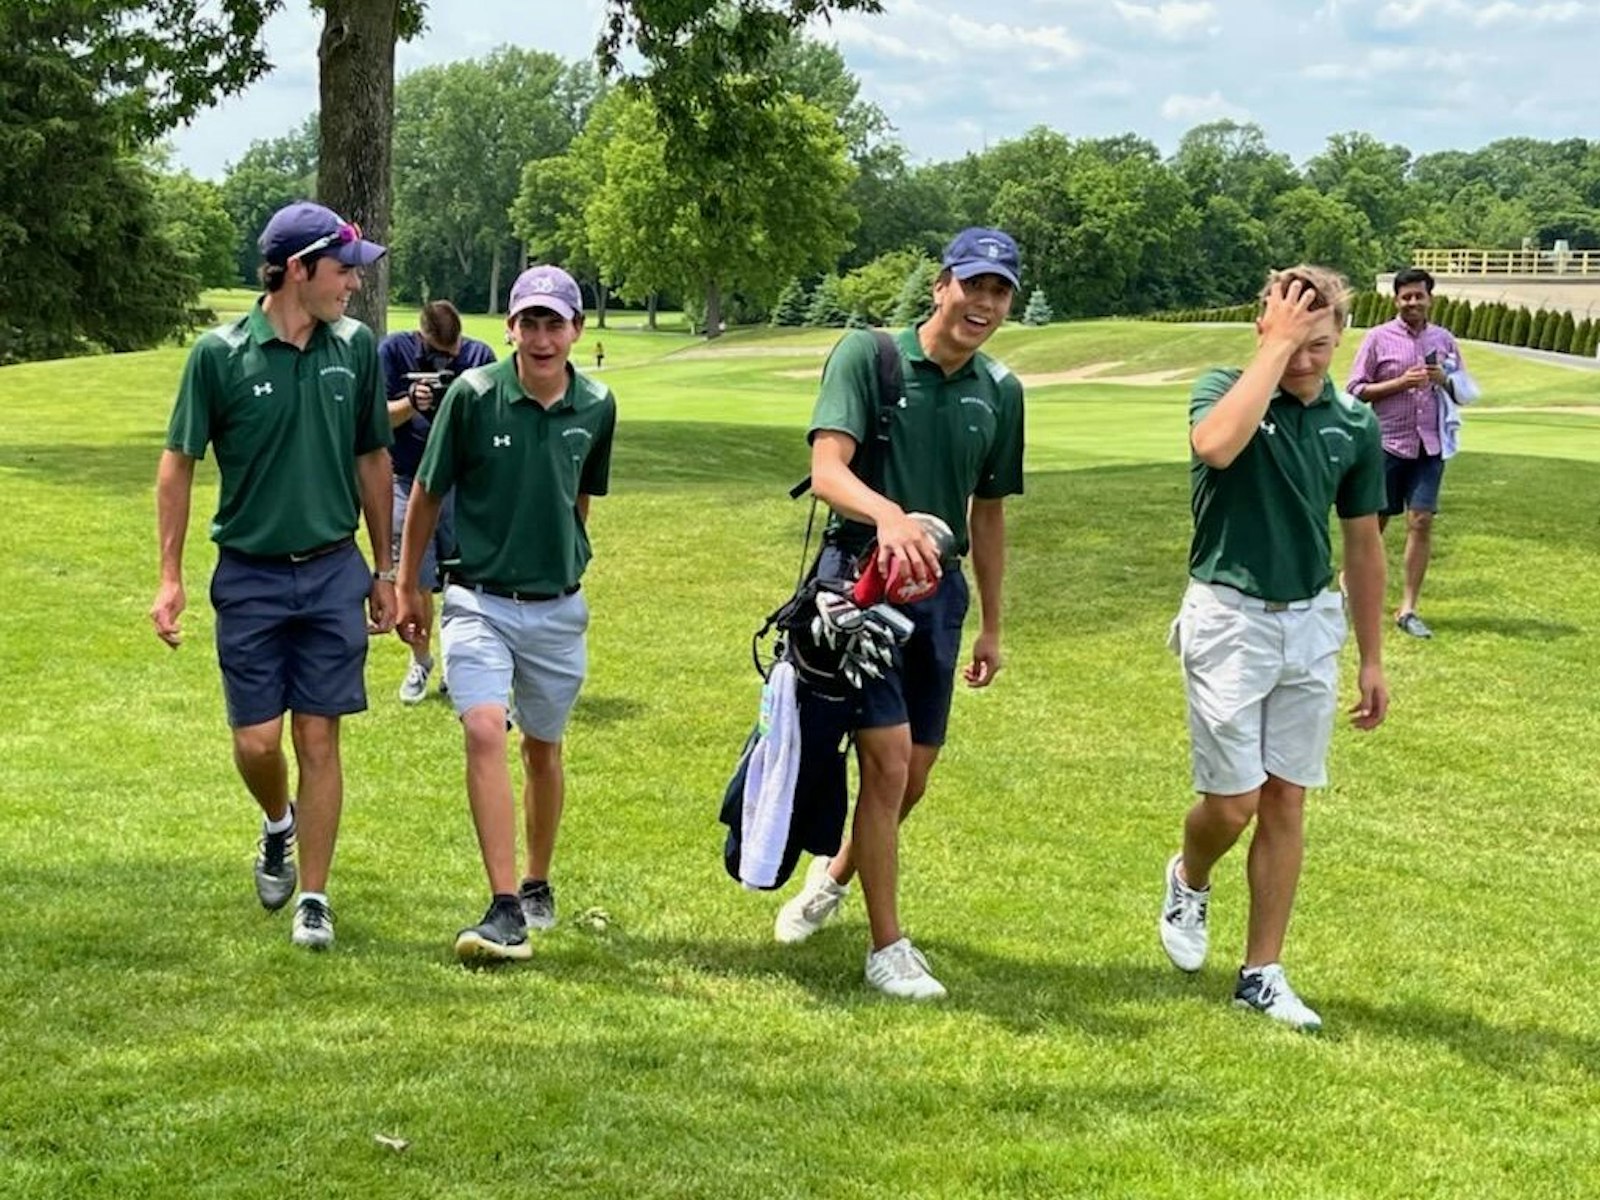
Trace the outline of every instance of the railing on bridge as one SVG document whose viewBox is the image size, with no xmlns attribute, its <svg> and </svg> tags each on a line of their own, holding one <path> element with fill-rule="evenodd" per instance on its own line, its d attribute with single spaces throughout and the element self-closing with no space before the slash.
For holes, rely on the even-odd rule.
<svg viewBox="0 0 1600 1200">
<path fill-rule="evenodd" d="M 1550 276 L 1600 278 L 1600 250 L 1492 250 L 1461 248 L 1418 248 L 1413 251 L 1411 264 L 1441 276 Z"/>
</svg>

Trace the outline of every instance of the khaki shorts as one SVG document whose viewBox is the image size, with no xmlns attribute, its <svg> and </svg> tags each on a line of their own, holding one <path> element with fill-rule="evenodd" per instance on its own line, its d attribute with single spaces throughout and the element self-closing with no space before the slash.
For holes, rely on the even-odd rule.
<svg viewBox="0 0 1600 1200">
<path fill-rule="evenodd" d="M 1191 580 L 1178 616 L 1172 624 L 1168 645 L 1180 658 L 1185 676 L 1195 791 L 1223 795 L 1242 794 L 1262 786 L 1268 774 L 1307 788 L 1326 784 L 1326 758 L 1338 705 L 1338 655 L 1348 633 L 1341 594 L 1332 591 L 1285 605 L 1271 604 L 1228 587 Z"/>
</svg>

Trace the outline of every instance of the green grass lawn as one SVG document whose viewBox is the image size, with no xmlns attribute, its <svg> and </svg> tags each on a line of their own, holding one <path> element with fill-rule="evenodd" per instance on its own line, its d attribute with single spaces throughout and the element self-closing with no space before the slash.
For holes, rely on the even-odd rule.
<svg viewBox="0 0 1600 1200">
<path fill-rule="evenodd" d="M 1582 1196 L 1600 1194 L 1600 1004 L 1593 986 L 1600 862 L 1600 636 L 1594 617 L 1600 424 L 1583 416 L 1474 413 L 1448 477 L 1425 607 L 1435 641 L 1386 643 L 1394 711 L 1376 735 L 1336 734 L 1330 787 L 1311 800 L 1308 862 L 1287 957 L 1297 986 L 1328 1024 L 1320 1038 L 1282 1030 L 1227 1006 L 1245 919 L 1242 852 L 1217 872 L 1213 964 L 1193 979 L 1169 968 L 1154 935 L 1161 876 L 1189 798 L 1181 683 L 1162 642 L 1183 585 L 1188 524 L 1183 385 L 1060 384 L 1029 393 L 1028 494 L 1012 503 L 1005 670 L 992 690 L 956 695 L 952 740 L 903 842 L 903 913 L 953 997 L 936 1008 L 881 1003 L 861 983 L 866 918 L 856 896 L 840 922 L 798 948 L 770 941 L 777 898 L 744 892 L 722 873 L 716 802 L 758 697 L 747 637 L 794 577 L 805 513 L 783 491 L 806 467 L 802 430 L 827 333 L 737 332 L 712 356 L 685 335 L 604 333 L 621 414 L 611 496 L 595 503 L 590 679 L 568 738 L 570 802 L 555 874 L 563 918 L 525 970 L 469 974 L 452 961 L 451 939 L 487 899 L 463 793 L 459 729 L 440 700 L 406 710 L 394 699 L 406 652 L 392 637 L 372 646 L 369 712 L 345 724 L 347 809 L 332 891 L 340 944 L 319 958 L 288 945 L 288 914 L 263 915 L 249 881 L 257 818 L 230 766 L 206 600 L 214 468 L 201 468 L 189 545 L 187 644 L 168 653 L 148 630 L 156 561 L 151 486 L 182 350 L 0 369 L 8 427 L 0 458 L 12 529 L 0 723 L 5 812 L 0 822 L 0 1196 L 1238 1197 Z M 1119 360 L 1127 373 L 1196 368 L 1248 354 L 1249 330 L 1107 322 L 998 333 L 995 348 L 1025 374 Z M 1595 378 L 1481 351 L 1473 358 L 1494 405 L 1566 405 Z M 468 322 L 498 347 L 493 317 Z"/>
</svg>

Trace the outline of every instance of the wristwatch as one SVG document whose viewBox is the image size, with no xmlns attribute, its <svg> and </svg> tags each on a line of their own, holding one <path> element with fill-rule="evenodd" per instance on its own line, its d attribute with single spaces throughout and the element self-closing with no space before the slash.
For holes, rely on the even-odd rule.
<svg viewBox="0 0 1600 1200">
<path fill-rule="evenodd" d="M 395 583 L 397 579 L 397 571 L 393 568 L 384 570 L 374 571 L 374 579 L 381 582 Z"/>
</svg>

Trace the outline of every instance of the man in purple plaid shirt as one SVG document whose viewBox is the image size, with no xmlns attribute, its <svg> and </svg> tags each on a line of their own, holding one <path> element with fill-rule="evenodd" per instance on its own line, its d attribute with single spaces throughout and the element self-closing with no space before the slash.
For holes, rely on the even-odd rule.
<svg viewBox="0 0 1600 1200">
<path fill-rule="evenodd" d="M 1407 532 L 1404 554 L 1403 593 L 1396 617 L 1396 625 L 1409 636 L 1429 639 L 1431 631 L 1416 611 L 1431 552 L 1431 534 L 1445 465 L 1437 388 L 1453 390 L 1450 373 L 1462 369 L 1461 352 L 1450 332 L 1428 321 L 1434 288 L 1433 276 L 1421 268 L 1407 268 L 1394 277 L 1397 318 L 1368 331 L 1354 359 L 1347 392 L 1371 404 L 1380 421 L 1388 498 L 1380 519 L 1380 529 L 1394 516 L 1405 511 Z"/>
</svg>

